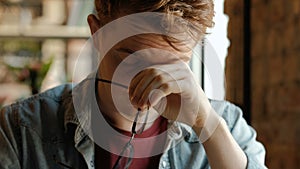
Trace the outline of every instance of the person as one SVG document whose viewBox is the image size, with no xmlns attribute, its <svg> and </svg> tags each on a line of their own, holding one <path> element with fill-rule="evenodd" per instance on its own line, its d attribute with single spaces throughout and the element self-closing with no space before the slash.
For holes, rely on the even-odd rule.
<svg viewBox="0 0 300 169">
<path fill-rule="evenodd" d="M 88 21 L 94 44 L 102 57 L 97 70 L 75 86 L 68 84 L 60 86 L 5 107 L 1 110 L 0 123 L 0 168 L 6 169 L 31 168 L 72 168 L 77 169 L 90 168 L 187 168 L 191 169 L 202 168 L 247 168 L 256 169 L 267 168 L 264 164 L 265 152 L 263 145 L 256 140 L 256 132 L 246 122 L 243 118 L 241 109 L 229 102 L 211 100 L 207 98 L 187 65 L 191 58 L 195 41 L 200 41 L 203 37 L 207 27 L 213 26 L 213 0 L 157 0 L 145 1 L 133 0 L 129 1 L 119 0 L 94 0 L 97 14 L 88 16 Z M 130 32 L 134 28 L 123 25 L 131 21 L 136 27 L 151 28 L 147 33 L 140 32 L 132 36 Z M 161 18 L 152 22 L 161 29 L 157 33 L 147 18 Z M 120 30 L 126 34 L 122 40 L 113 40 Z M 119 20 L 125 17 L 124 23 Z"/>
</svg>

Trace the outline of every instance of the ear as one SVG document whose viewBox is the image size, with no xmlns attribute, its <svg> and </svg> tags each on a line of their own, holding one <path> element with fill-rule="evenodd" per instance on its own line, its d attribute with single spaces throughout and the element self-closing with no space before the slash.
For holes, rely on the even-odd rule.
<svg viewBox="0 0 300 169">
<path fill-rule="evenodd" d="M 90 29 L 92 35 L 100 29 L 101 25 L 100 27 L 100 22 L 95 15 L 91 14 L 87 17 L 87 19 Z"/>
</svg>

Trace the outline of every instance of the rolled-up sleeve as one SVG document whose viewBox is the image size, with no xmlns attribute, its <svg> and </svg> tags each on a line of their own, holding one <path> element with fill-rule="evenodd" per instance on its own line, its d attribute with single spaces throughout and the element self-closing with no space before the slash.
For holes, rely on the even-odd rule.
<svg viewBox="0 0 300 169">
<path fill-rule="evenodd" d="M 17 148 L 16 128 L 16 118 L 13 114 L 13 111 L 11 111 L 11 107 L 7 107 L 0 110 L 0 168 L 3 169 L 19 169 L 20 167 Z"/>
<path fill-rule="evenodd" d="M 247 167 L 247 169 L 262 169 L 267 168 L 265 165 L 265 158 L 266 152 L 264 146 L 259 142 L 256 139 L 257 134 L 253 128 L 247 124 L 247 123 L 243 117 L 242 110 L 238 107 L 232 104 L 230 104 L 228 112 L 229 119 L 227 122 L 230 128 L 232 134 L 234 138 L 242 149 L 246 155 L 248 160 Z"/>
</svg>

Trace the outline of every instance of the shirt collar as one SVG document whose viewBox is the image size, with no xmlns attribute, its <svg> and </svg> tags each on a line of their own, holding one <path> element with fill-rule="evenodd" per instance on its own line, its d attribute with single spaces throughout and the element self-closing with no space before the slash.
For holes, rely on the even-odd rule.
<svg viewBox="0 0 300 169">
<path fill-rule="evenodd" d="M 78 144 L 90 131 L 84 129 L 89 129 L 90 123 L 90 112 L 92 109 L 91 103 L 96 101 L 95 100 L 95 91 L 95 77 L 96 73 L 91 73 L 90 75 L 78 84 L 73 84 L 72 92 L 71 90 L 67 95 L 63 96 L 63 104 L 65 108 L 64 120 L 64 124 L 65 130 L 66 132 L 68 129 L 68 125 L 73 124 L 77 125 L 75 132 L 74 138 L 75 144 Z"/>
</svg>

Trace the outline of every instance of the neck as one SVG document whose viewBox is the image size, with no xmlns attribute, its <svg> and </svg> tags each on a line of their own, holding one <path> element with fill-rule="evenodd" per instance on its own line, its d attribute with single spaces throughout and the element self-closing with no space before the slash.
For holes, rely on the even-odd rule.
<svg viewBox="0 0 300 169">
<path fill-rule="evenodd" d="M 126 118 L 118 112 L 113 101 L 111 94 L 111 88 L 109 84 L 102 83 L 98 83 L 98 96 L 97 100 L 99 108 L 101 112 L 105 118 L 108 123 L 113 126 L 122 130 L 129 131 L 131 131 L 132 123 L 132 121 Z"/>
</svg>

